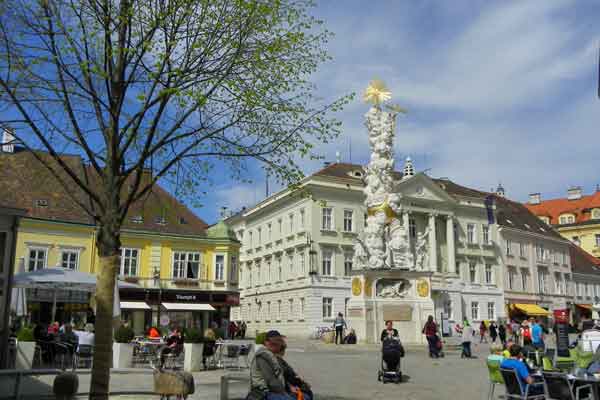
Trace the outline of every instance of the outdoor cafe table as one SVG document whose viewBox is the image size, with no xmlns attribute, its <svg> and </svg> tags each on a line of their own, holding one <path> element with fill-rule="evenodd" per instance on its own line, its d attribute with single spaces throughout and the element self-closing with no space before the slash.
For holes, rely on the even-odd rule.
<svg viewBox="0 0 600 400">
<path fill-rule="evenodd" d="M 591 385 L 594 395 L 594 399 L 600 399 L 600 379 L 592 375 L 576 375 L 568 373 L 567 372 L 566 376 L 573 386 L 573 391 L 579 386 L 587 385 Z M 542 381 L 542 371 L 536 371 L 531 375 L 537 380 Z"/>
</svg>

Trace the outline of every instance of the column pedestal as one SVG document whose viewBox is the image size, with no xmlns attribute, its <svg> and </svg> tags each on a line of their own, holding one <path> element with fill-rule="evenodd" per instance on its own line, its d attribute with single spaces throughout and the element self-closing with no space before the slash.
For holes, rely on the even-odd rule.
<svg viewBox="0 0 600 400">
<path fill-rule="evenodd" d="M 352 281 L 352 297 L 349 302 L 347 319 L 349 327 L 355 329 L 359 343 L 379 343 L 381 333 L 385 326 L 385 321 L 390 320 L 398 331 L 402 342 L 408 344 L 422 344 L 426 342 L 422 330 L 428 316 L 434 314 L 434 303 L 431 297 L 431 271 L 409 271 L 392 269 L 390 270 L 367 270 L 355 272 Z"/>
</svg>

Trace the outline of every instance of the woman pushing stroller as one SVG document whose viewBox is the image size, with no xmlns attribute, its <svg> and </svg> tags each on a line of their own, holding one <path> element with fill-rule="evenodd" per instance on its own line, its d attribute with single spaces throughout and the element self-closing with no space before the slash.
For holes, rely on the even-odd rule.
<svg viewBox="0 0 600 400">
<path fill-rule="evenodd" d="M 426 323 L 422 331 L 423 334 L 425 334 L 428 344 L 429 350 L 429 354 L 430 358 L 436 358 L 443 357 L 442 347 L 442 343 L 440 338 L 438 335 L 438 326 L 435 322 L 432 315 L 429 315 Z"/>
<path fill-rule="evenodd" d="M 401 382 L 402 376 L 400 365 L 400 361 L 401 357 L 404 357 L 404 350 L 399 337 L 398 331 L 393 328 L 392 321 L 386 321 L 386 329 L 383 330 L 381 334 L 382 348 L 382 353 L 381 368 L 378 374 L 378 379 L 384 383 L 389 381 L 393 381 L 397 383 Z"/>
</svg>

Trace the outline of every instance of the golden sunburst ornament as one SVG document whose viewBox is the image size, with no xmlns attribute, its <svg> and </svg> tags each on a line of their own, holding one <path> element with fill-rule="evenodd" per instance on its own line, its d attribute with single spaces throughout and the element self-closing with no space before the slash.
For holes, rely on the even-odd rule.
<svg viewBox="0 0 600 400">
<path fill-rule="evenodd" d="M 378 105 L 386 101 L 391 99 L 391 93 L 388 89 L 383 81 L 378 79 L 374 79 L 376 80 L 371 81 L 365 91 L 363 96 L 363 100 L 367 103 L 371 103 L 375 105 Z"/>
</svg>

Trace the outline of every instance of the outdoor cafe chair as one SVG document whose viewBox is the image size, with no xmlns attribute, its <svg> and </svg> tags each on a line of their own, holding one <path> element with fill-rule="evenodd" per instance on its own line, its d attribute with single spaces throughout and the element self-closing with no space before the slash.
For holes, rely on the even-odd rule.
<svg viewBox="0 0 600 400">
<path fill-rule="evenodd" d="M 239 357 L 243 359 L 244 360 L 245 368 L 249 368 L 249 356 L 251 349 L 252 344 L 247 344 L 249 345 L 241 345 L 239 351 Z"/>
<path fill-rule="evenodd" d="M 531 386 L 539 385 L 544 383 L 524 384 L 522 389 L 516 370 L 510 369 L 499 368 L 502 375 L 505 385 L 506 392 L 505 397 L 508 399 L 531 400 L 544 399 L 544 394 L 539 394 L 535 395 L 529 394 Z"/>
<path fill-rule="evenodd" d="M 84 361 L 84 366 L 87 368 L 91 368 L 93 357 L 94 347 L 91 345 L 79 345 L 74 355 L 73 360 L 73 368 L 75 369 L 80 367 L 80 363 Z"/>
<path fill-rule="evenodd" d="M 224 354 L 222 354 L 222 358 L 223 368 L 226 369 L 229 367 L 233 368 L 240 369 L 239 359 L 240 353 L 240 346 L 236 345 L 226 345 L 225 348 Z"/>
<path fill-rule="evenodd" d="M 504 381 L 500 372 L 500 365 L 504 357 L 495 355 L 490 355 L 487 359 L 487 365 L 490 382 L 489 392 L 488 399 L 491 400 L 493 399 L 494 391 L 496 385 L 504 385 Z"/>
<path fill-rule="evenodd" d="M 67 365 L 72 364 L 72 353 L 68 345 L 64 343 L 57 342 L 53 343 L 54 349 L 54 354 L 55 358 L 54 361 L 54 365 L 58 367 L 63 370 L 65 370 Z"/>
<path fill-rule="evenodd" d="M 557 372 L 543 372 L 542 374 L 543 378 L 545 395 L 547 400 L 575 400 L 572 386 L 566 374 Z"/>
<path fill-rule="evenodd" d="M 9 337 L 8 342 L 8 366 L 7 364 L 8 369 L 12 369 L 16 368 L 16 360 L 18 348 L 18 342 L 16 338 L 14 337 Z"/>
</svg>

